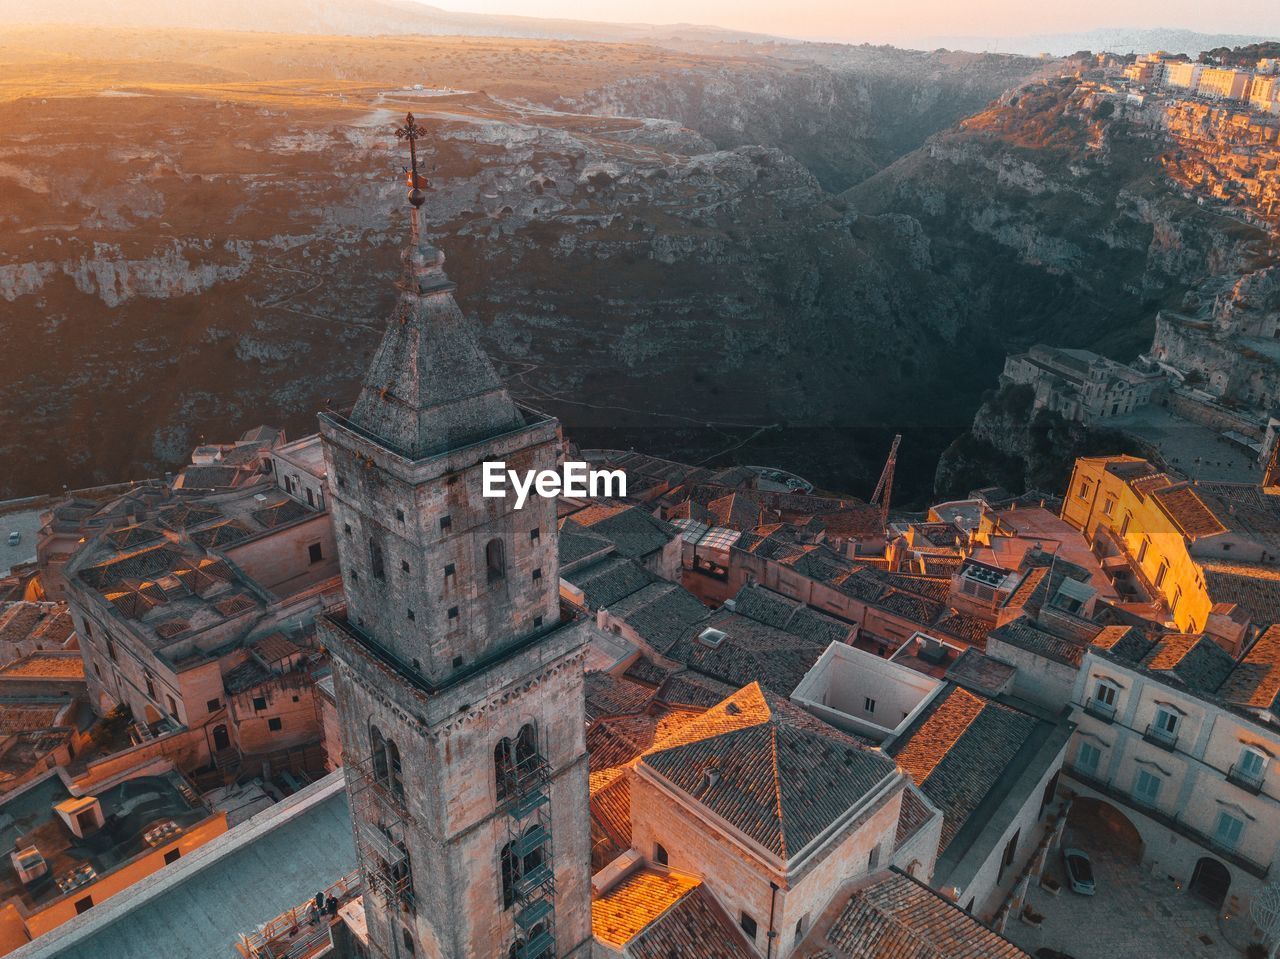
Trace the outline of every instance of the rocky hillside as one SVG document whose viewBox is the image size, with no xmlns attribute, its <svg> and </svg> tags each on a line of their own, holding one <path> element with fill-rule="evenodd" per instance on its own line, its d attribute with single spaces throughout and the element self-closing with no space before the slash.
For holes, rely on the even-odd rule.
<svg viewBox="0 0 1280 959">
<path fill-rule="evenodd" d="M 929 92 L 942 77 L 979 100 L 1037 65 L 995 57 L 942 62 L 921 74 L 921 54 L 902 55 L 901 76 L 922 75 L 896 95 L 919 108 L 894 128 L 875 107 L 893 55 L 876 51 L 877 75 L 860 81 L 826 49 L 807 60 L 684 54 L 647 47 L 461 39 L 369 39 L 103 31 L 90 62 L 66 38 L 0 35 L 0 182 L 9 201 L 0 212 L 0 320 L 13 343 L 0 384 L 0 495 L 153 474 L 183 460 L 200 437 L 224 438 L 259 421 L 283 424 L 294 434 L 313 428 L 316 408 L 349 402 L 394 296 L 392 281 L 405 228 L 394 122 L 411 108 L 430 129 L 428 227 L 449 256 L 448 269 L 517 394 L 560 415 L 584 442 L 642 442 L 659 453 L 707 456 L 756 437 L 793 466 L 834 486 L 873 478 L 889 430 L 942 402 L 942 358 L 976 357 L 950 283 L 936 284 L 919 224 L 907 217 L 859 218 L 822 183 L 852 183 L 955 118 Z"/>
<path fill-rule="evenodd" d="M 1274 264 L 1267 230 L 1249 219 L 1248 212 L 1218 202 L 1172 175 L 1188 166 L 1168 162 L 1179 145 L 1160 118 L 1100 99 L 1092 86 L 1071 75 L 1025 85 L 846 193 L 849 204 L 866 219 L 910 223 L 930 252 L 935 282 L 963 291 L 957 307 L 966 336 L 984 338 L 994 346 L 979 359 L 988 388 L 994 384 L 1005 355 L 1038 342 L 1089 348 L 1126 360 L 1150 348 L 1158 311 L 1196 311 L 1231 291 L 1243 277 Z M 1022 458 L 1033 439 L 1026 423 L 1016 430 L 985 406 L 974 429 L 944 458 L 938 474 L 939 492 L 964 492 L 978 453 L 995 441 L 994 471 Z M 1018 486 L 1046 473 L 1030 465 Z"/>
</svg>

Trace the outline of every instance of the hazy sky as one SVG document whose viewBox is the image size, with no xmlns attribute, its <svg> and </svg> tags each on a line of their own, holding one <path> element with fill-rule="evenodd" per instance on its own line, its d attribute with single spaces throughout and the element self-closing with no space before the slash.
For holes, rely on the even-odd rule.
<svg viewBox="0 0 1280 959">
<path fill-rule="evenodd" d="M 998 36 L 1085 31 L 1100 27 L 1183 27 L 1205 33 L 1238 33 L 1280 35 L 1280 3 L 1275 0 L 1245 0 L 1217 4 L 1196 0 L 1054 0 L 1039 2 L 1023 0 L 739 0 L 434 0 L 435 4 L 451 10 L 579 19 L 655 23 L 691 22 L 810 39 L 884 42 L 943 35 Z"/>
</svg>

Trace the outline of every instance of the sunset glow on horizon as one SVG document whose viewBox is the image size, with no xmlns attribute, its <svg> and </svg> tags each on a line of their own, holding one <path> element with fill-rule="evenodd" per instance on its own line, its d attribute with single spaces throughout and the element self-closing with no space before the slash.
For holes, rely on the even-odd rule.
<svg viewBox="0 0 1280 959">
<path fill-rule="evenodd" d="M 767 0 L 651 0 L 642 3 L 628 0 L 426 0 L 432 5 L 459 12 L 655 24 L 691 23 L 812 40 L 907 43 L 942 36 L 985 38 L 995 43 L 1000 37 L 1086 32 L 1098 29 L 1143 28 L 1185 29 L 1205 33 L 1280 34 L 1280 5 L 1264 0 L 1250 0 L 1225 7 L 1210 6 L 1190 0 L 1135 0 L 1122 6 L 1097 0 L 1031 5 L 1015 0 L 985 0 L 960 4 L 943 0 L 909 0 L 887 4 L 876 0 L 811 0 L 797 4 L 780 4 Z"/>
</svg>

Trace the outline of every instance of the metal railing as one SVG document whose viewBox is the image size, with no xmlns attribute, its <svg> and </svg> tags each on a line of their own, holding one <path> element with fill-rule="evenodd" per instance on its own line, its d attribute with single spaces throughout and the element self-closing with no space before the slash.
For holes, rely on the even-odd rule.
<svg viewBox="0 0 1280 959">
<path fill-rule="evenodd" d="M 1106 703 L 1092 697 L 1087 700 L 1085 707 L 1085 712 L 1108 723 L 1114 723 L 1116 714 L 1116 706 Z"/>
<path fill-rule="evenodd" d="M 1176 731 L 1171 731 L 1155 723 L 1151 723 L 1142 736 L 1145 741 L 1168 751 L 1174 750 L 1178 741 L 1178 735 Z"/>
<path fill-rule="evenodd" d="M 1251 793 L 1256 795 L 1262 792 L 1265 782 L 1265 770 L 1245 770 L 1239 762 L 1230 767 L 1226 775 L 1226 779 L 1233 784 Z"/>
</svg>

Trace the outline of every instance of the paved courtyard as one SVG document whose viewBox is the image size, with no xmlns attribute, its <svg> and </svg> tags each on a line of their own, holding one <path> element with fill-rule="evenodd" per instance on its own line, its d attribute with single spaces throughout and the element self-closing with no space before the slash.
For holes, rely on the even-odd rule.
<svg viewBox="0 0 1280 959">
<path fill-rule="evenodd" d="M 1131 413 L 1102 421 L 1102 426 L 1130 433 L 1158 448 L 1166 463 L 1185 476 L 1205 481 L 1258 482 L 1262 467 L 1244 450 L 1224 439 L 1220 432 L 1177 417 L 1161 406 L 1145 406 Z"/>
<path fill-rule="evenodd" d="M 1035 910 L 1046 917 L 1040 929 L 1033 929 L 1018 918 L 1008 924 L 1005 935 L 1032 956 L 1042 946 L 1062 950 L 1075 959 L 1240 959 L 1241 953 L 1223 939 L 1214 908 L 1176 888 L 1167 878 L 1155 878 L 1140 871 L 1138 867 L 1105 854 L 1091 853 L 1099 892 L 1092 898 L 1071 893 L 1065 886 L 1056 897 L 1034 886 L 1028 899 Z M 1062 881 L 1060 864 L 1055 855 L 1047 873 Z"/>
<path fill-rule="evenodd" d="M 13 565 L 33 560 L 36 556 L 36 535 L 41 527 L 40 518 L 42 509 L 22 511 L 0 515 L 0 576 L 6 576 Z M 21 541 L 15 546 L 9 546 L 8 539 L 11 532 L 19 532 Z"/>
</svg>

